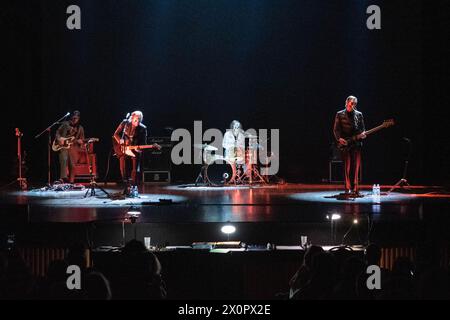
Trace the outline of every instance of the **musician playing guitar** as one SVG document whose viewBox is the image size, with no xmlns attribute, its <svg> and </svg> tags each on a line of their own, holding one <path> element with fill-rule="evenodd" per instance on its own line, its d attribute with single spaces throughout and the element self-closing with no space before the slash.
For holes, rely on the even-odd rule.
<svg viewBox="0 0 450 320">
<path fill-rule="evenodd" d="M 359 172 L 361 164 L 361 152 L 362 144 L 361 140 L 366 138 L 364 121 L 362 113 L 356 110 L 357 98 L 353 96 L 350 96 L 346 98 L 345 109 L 338 112 L 335 117 L 333 130 L 334 136 L 338 144 L 339 149 L 341 149 L 342 158 L 344 163 L 345 193 L 349 195 L 359 196 L 359 189 L 358 184 L 359 176 Z M 357 136 L 357 139 L 350 141 L 349 139 Z"/>
<path fill-rule="evenodd" d="M 84 142 L 85 137 L 84 134 L 84 129 L 80 124 L 80 111 L 74 111 L 69 121 L 64 121 L 57 130 L 54 145 L 60 146 L 59 152 L 60 172 L 60 182 L 68 182 L 73 183 L 75 179 L 75 175 L 74 166 L 78 161 L 80 150 Z M 68 141 L 72 141 L 70 145 L 66 145 Z M 69 179 L 67 178 L 69 170 Z"/>
<path fill-rule="evenodd" d="M 131 178 L 133 185 L 139 184 L 138 183 L 140 168 L 141 152 L 139 149 L 131 151 L 127 150 L 126 146 L 133 146 L 146 145 L 147 135 L 147 127 L 142 123 L 143 117 L 143 113 L 140 111 L 134 111 L 129 118 L 123 120 L 116 129 L 113 136 L 113 144 L 116 155 L 119 159 L 121 176 L 124 183 L 127 184 L 129 176 L 127 163 L 131 162 Z"/>
</svg>

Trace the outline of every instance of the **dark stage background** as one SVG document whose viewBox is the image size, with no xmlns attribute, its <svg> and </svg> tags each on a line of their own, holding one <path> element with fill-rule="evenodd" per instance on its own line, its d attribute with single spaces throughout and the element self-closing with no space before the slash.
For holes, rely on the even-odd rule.
<svg viewBox="0 0 450 320">
<path fill-rule="evenodd" d="M 327 177 L 333 119 L 336 112 L 343 108 L 345 98 L 352 93 L 359 98 L 359 108 L 364 114 L 367 129 L 380 124 L 384 119 L 395 118 L 397 125 L 367 139 L 364 150 L 363 179 L 365 183 L 394 183 L 401 177 L 406 145 L 403 136 L 412 140 L 413 150 L 408 177 L 411 183 L 448 183 L 448 142 L 444 115 L 446 91 L 440 88 L 445 76 L 441 68 L 448 63 L 434 52 L 446 38 L 440 34 L 448 16 L 439 10 L 439 0 L 435 8 L 424 8 L 421 1 L 296 1 L 282 0 L 146 1 L 142 0 L 124 1 L 105 0 L 97 1 L 2 1 L 2 54 L 2 101 L 4 117 L 2 132 L 4 147 L 1 157 L 1 180 L 14 179 L 15 145 L 14 127 L 19 127 L 24 133 L 23 144 L 27 154 L 28 176 L 37 184 L 46 182 L 46 136 L 35 140 L 33 136 L 68 111 L 80 109 L 87 136 L 102 138 L 97 147 L 100 176 L 104 176 L 110 145 L 110 136 L 125 113 L 141 109 L 151 136 L 169 135 L 165 127 L 193 129 L 193 120 L 203 120 L 204 129 L 215 127 L 225 130 L 233 119 L 240 119 L 245 128 L 280 128 L 280 175 L 288 181 L 319 182 Z M 382 14 L 382 29 L 371 31 L 366 28 L 366 7 L 378 3 Z M 66 28 L 66 8 L 72 4 L 80 5 L 82 30 L 71 31 Z M 197 166 L 174 167 L 174 180 L 190 181 L 197 173 Z M 111 158 L 111 180 L 118 175 L 116 160 Z M 54 156 L 54 175 L 57 162 Z"/>
</svg>

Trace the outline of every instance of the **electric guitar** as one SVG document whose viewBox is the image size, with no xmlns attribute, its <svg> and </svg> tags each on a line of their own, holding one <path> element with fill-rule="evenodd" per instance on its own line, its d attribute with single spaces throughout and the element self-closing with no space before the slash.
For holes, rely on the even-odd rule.
<svg viewBox="0 0 450 320">
<path fill-rule="evenodd" d="M 113 136 L 112 138 L 114 151 L 116 156 L 119 157 L 126 155 L 132 157 L 136 157 L 136 155 L 133 151 L 138 151 L 146 149 L 155 149 L 159 150 L 162 148 L 159 144 L 155 143 L 150 145 L 126 145 L 127 141 L 126 140 L 124 145 L 122 145 L 118 142 L 117 141 L 115 137 Z"/>
<path fill-rule="evenodd" d="M 339 142 L 337 146 L 340 150 L 344 150 L 349 149 L 353 146 L 354 146 L 357 141 L 361 140 L 361 138 L 362 134 L 358 134 L 346 139 L 345 139 L 347 143 L 346 145 L 340 143 Z M 389 120 L 384 120 L 382 124 L 369 130 L 365 131 L 365 135 L 367 136 L 378 131 L 382 129 L 391 127 L 395 124 L 393 119 L 387 119 Z"/>
<path fill-rule="evenodd" d="M 75 142 L 75 138 L 74 136 L 70 136 L 72 137 L 60 138 L 60 139 L 59 143 L 55 137 L 55 141 L 54 139 L 52 146 L 52 150 L 56 152 L 61 150 L 64 149 L 69 149 Z M 83 143 L 88 143 L 97 142 L 100 140 L 97 138 L 90 138 L 88 139 L 83 139 Z"/>
</svg>

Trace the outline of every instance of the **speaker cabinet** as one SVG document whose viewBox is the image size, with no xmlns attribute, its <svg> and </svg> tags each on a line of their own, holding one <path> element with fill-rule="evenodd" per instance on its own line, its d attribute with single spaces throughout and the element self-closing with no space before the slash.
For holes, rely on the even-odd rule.
<svg viewBox="0 0 450 320">
<path fill-rule="evenodd" d="M 87 161 L 86 156 L 83 157 L 85 158 L 81 160 L 74 166 L 75 174 L 75 179 L 78 180 L 90 180 L 89 165 Z M 89 160 L 92 166 L 93 173 L 94 177 L 97 177 L 97 166 L 96 155 L 94 154 L 89 154 Z"/>
<path fill-rule="evenodd" d="M 143 160 L 143 171 L 171 171 L 171 157 L 172 143 L 169 137 L 148 137 L 147 144 L 152 144 L 156 143 L 161 146 L 160 150 L 155 149 L 151 149 L 148 151 L 144 151 Z"/>
</svg>

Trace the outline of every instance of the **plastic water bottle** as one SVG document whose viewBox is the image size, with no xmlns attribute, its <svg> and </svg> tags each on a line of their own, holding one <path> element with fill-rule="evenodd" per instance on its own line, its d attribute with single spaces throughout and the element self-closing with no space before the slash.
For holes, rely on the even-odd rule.
<svg viewBox="0 0 450 320">
<path fill-rule="evenodd" d="M 374 183 L 372 192 L 373 202 L 378 204 L 379 202 L 380 204 L 380 188 L 379 184 L 375 184 Z"/>
<path fill-rule="evenodd" d="M 139 197 L 138 187 L 137 186 L 133 187 L 135 188 L 134 193 L 136 198 Z"/>
<path fill-rule="evenodd" d="M 139 196 L 137 186 L 133 186 L 132 189 L 132 190 L 131 194 L 133 198 L 137 198 Z"/>
</svg>

